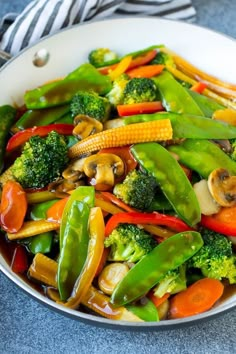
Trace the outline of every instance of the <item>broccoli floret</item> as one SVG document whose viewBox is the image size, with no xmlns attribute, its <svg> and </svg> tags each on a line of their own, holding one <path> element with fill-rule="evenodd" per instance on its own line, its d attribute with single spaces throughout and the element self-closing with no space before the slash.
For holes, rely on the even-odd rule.
<svg viewBox="0 0 236 354">
<path fill-rule="evenodd" d="M 74 96 L 72 99 L 70 109 L 71 107 L 72 116 L 74 117 L 80 114 L 90 116 L 88 117 L 94 118 L 102 122 L 106 121 L 109 117 L 110 111 L 110 104 L 107 98 L 99 96 L 97 93 L 90 91 L 91 92 L 83 91 L 78 91 Z"/>
<path fill-rule="evenodd" d="M 25 188 L 40 188 L 45 186 L 60 176 L 68 161 L 67 150 L 67 145 L 63 136 L 52 130 L 45 139 L 38 136 L 31 137 L 28 142 L 25 143 L 22 153 L 15 161 L 12 167 L 12 173 L 15 179 Z"/>
<path fill-rule="evenodd" d="M 129 77 L 125 74 L 123 74 L 116 78 L 113 83 L 113 87 L 111 91 L 107 94 L 107 97 L 110 103 L 114 106 L 116 106 L 123 103 L 124 91 L 125 88 L 127 83 L 128 83 Z"/>
<path fill-rule="evenodd" d="M 156 100 L 157 94 L 157 89 L 156 85 L 152 79 L 148 78 L 133 78 L 126 84 L 123 95 L 123 103 L 125 104 L 129 104 L 145 102 L 151 102 Z"/>
<path fill-rule="evenodd" d="M 107 260 L 116 261 L 126 261 L 135 263 L 141 259 L 145 255 L 151 251 L 155 246 L 156 248 L 157 243 L 153 237 L 142 229 L 135 225 L 131 224 L 120 224 L 117 228 L 113 230 L 111 234 L 105 239 L 104 243 L 105 247 L 111 247 L 109 255 Z"/>
<path fill-rule="evenodd" d="M 117 61 L 118 57 L 118 55 L 113 51 L 107 48 L 99 48 L 92 50 L 89 54 L 88 59 L 90 63 L 91 64 L 96 67 L 102 67 Z"/>
<path fill-rule="evenodd" d="M 173 66 L 175 65 L 172 56 L 164 52 L 160 52 L 162 51 L 158 52 L 154 59 L 151 62 L 151 64 L 159 64 Z"/>
<path fill-rule="evenodd" d="M 160 298 L 161 297 L 165 295 L 166 293 L 175 294 L 186 289 L 187 285 L 186 272 L 186 264 L 184 264 L 179 267 L 173 270 L 167 272 L 166 274 L 161 280 L 155 287 L 153 290 L 154 291 L 154 295 Z"/>
<path fill-rule="evenodd" d="M 127 204 L 136 208 L 140 210 L 146 210 L 150 205 L 154 197 L 157 186 L 156 180 L 153 176 L 144 174 L 140 171 L 132 170 L 127 175 L 123 182 L 114 186 L 113 192 L 117 197 Z"/>
<path fill-rule="evenodd" d="M 188 266 L 194 268 L 199 268 L 204 276 L 220 280 L 224 278 L 228 279 L 229 283 L 232 284 L 236 283 L 236 257 L 233 253 L 231 241 L 223 235 L 207 229 L 204 228 L 200 229 L 204 244 L 200 250 L 188 261 Z"/>
</svg>

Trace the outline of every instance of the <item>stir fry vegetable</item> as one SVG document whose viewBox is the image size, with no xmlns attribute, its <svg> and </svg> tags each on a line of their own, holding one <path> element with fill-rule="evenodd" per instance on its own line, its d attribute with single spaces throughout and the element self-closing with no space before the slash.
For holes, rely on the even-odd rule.
<svg viewBox="0 0 236 354">
<path fill-rule="evenodd" d="M 236 160 L 235 156 L 236 126 L 236 85 L 223 82 L 197 69 L 164 46 L 153 46 L 122 56 L 108 48 L 91 49 L 87 61 L 62 79 L 51 82 L 24 93 L 24 107 L 17 108 L 6 105 L 0 107 L 0 169 L 1 196 L 0 207 L 1 244 L 9 251 L 10 265 L 13 271 L 38 284 L 53 301 L 79 311 L 85 307 L 93 313 L 110 319 L 139 322 L 179 319 L 208 311 L 222 298 L 226 288 L 236 285 L 236 253 L 231 238 L 236 236 Z"/>
</svg>

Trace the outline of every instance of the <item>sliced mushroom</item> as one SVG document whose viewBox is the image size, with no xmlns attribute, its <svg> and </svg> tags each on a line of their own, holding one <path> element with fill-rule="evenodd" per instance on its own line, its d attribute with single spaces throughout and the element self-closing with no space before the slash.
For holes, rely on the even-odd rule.
<svg viewBox="0 0 236 354">
<path fill-rule="evenodd" d="M 100 132 L 103 130 L 103 125 L 101 122 L 94 118 L 90 117 L 86 115 L 77 115 L 74 119 L 74 123 L 75 127 L 73 130 L 73 135 L 79 139 L 81 140 L 89 136 L 90 135 Z"/>
<path fill-rule="evenodd" d="M 84 175 L 83 169 L 85 158 L 81 158 L 76 160 L 75 160 L 70 163 L 67 168 L 63 171 L 62 175 L 65 179 L 73 181 L 77 181 L 85 176 Z"/>
<path fill-rule="evenodd" d="M 197 197 L 199 204 L 201 212 L 201 214 L 206 215 L 211 215 L 217 213 L 220 209 L 220 205 L 215 201 L 210 192 L 208 187 L 208 183 L 207 180 L 203 179 L 193 185 L 193 188 Z"/>
<path fill-rule="evenodd" d="M 228 207 L 235 206 L 236 204 L 236 176 L 231 176 L 227 170 L 222 168 L 217 168 L 219 169 L 216 169 L 209 175 L 208 180 L 208 187 L 211 194 L 215 200 L 218 204 L 224 207 Z"/>
<path fill-rule="evenodd" d="M 115 177 L 123 176 L 124 170 L 124 164 L 121 158 L 115 154 L 103 153 L 92 155 L 86 158 L 84 162 L 84 172 L 87 176 L 91 178 L 95 178 L 96 184 L 103 184 L 107 185 L 112 186 L 114 185 Z"/>
<path fill-rule="evenodd" d="M 48 189 L 50 191 L 54 193 L 55 193 L 55 197 L 62 198 L 66 197 L 70 194 L 68 192 L 75 189 L 76 188 L 80 185 L 84 185 L 84 181 L 83 180 L 77 181 L 68 180 L 64 179 L 59 179 L 49 184 Z"/>
</svg>

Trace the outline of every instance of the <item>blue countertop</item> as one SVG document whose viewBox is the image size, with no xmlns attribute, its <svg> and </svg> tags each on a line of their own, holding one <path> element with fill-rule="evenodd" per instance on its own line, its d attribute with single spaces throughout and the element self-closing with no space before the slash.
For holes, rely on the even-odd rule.
<svg viewBox="0 0 236 354">
<path fill-rule="evenodd" d="M 0 273 L 0 353 L 6 354 L 23 353 L 64 353 L 94 354 L 101 353 L 105 354 L 126 353 L 132 354 L 138 352 L 139 354 L 164 353 L 172 354 L 177 353 L 218 354 L 236 353 L 236 309 L 209 321 L 192 326 L 169 331 L 153 332 L 145 332 L 141 333 L 100 328 L 89 325 L 67 318 L 52 311 L 41 305 L 19 289 L 8 279 Z M 235 19 L 236 9 L 236 1 L 228 0 L 193 0 L 197 13 L 196 23 L 213 29 L 236 38 L 236 23 Z M 29 0 L 0 0 L 0 18 L 7 12 L 17 12 L 22 10 Z"/>
</svg>

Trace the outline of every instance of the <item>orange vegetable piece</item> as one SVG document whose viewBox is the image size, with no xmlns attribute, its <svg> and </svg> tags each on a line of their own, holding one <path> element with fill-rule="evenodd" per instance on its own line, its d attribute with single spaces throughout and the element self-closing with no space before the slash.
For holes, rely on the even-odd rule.
<svg viewBox="0 0 236 354">
<path fill-rule="evenodd" d="M 55 203 L 48 209 L 46 214 L 49 221 L 55 221 L 59 223 L 61 222 L 62 216 L 64 209 L 69 197 L 67 197 L 59 200 Z"/>
<path fill-rule="evenodd" d="M 175 319 L 182 318 L 195 315 L 204 312 L 208 310 L 219 300 L 223 293 L 224 287 L 222 283 L 218 280 L 210 278 L 203 278 L 194 283 L 185 290 L 175 295 L 170 301 L 170 309 L 169 316 L 171 319 Z"/>
<path fill-rule="evenodd" d="M 140 66 L 138 67 L 127 71 L 127 75 L 131 78 L 150 78 L 155 76 L 161 73 L 165 67 L 166 66 L 159 64 L 155 64 L 157 65 L 150 65 Z"/>
<path fill-rule="evenodd" d="M 1 202 L 0 209 L 0 222 L 1 226 L 5 231 L 10 233 L 14 233 L 19 231 L 23 224 L 27 209 L 28 204 L 26 194 L 24 190 L 18 182 L 14 181 L 7 181 L 3 186 Z"/>
</svg>

